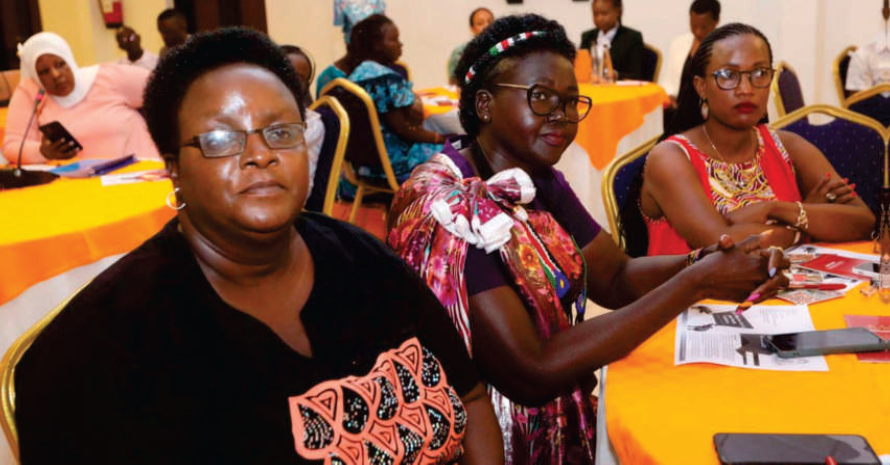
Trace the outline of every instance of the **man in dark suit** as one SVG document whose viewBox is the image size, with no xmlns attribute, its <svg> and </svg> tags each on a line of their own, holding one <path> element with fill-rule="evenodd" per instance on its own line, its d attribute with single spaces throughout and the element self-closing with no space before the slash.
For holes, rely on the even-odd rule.
<svg viewBox="0 0 890 465">
<path fill-rule="evenodd" d="M 592 4 L 593 18 L 596 28 L 587 31 L 582 34 L 580 49 L 588 49 L 599 41 L 604 41 L 608 43 L 613 68 L 617 73 L 618 78 L 643 80 L 649 77 L 644 76 L 645 50 L 642 35 L 639 31 L 621 25 L 622 0 L 594 0 Z"/>
</svg>

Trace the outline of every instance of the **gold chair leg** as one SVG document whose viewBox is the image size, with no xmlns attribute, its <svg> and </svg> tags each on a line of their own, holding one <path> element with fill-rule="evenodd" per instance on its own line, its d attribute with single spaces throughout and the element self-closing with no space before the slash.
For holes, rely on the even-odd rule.
<svg viewBox="0 0 890 465">
<path fill-rule="evenodd" d="M 356 193 L 355 197 L 353 200 L 353 205 L 348 219 L 348 223 L 352 224 L 356 224 L 355 221 L 358 209 L 361 205 L 362 200 L 364 192 L 364 186 L 359 186 Z"/>
</svg>

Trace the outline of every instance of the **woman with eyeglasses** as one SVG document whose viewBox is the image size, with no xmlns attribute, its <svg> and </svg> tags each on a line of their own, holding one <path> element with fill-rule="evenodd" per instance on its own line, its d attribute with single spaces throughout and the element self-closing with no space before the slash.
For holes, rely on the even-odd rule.
<svg viewBox="0 0 890 465">
<path fill-rule="evenodd" d="M 200 33 L 162 58 L 145 92 L 146 114 L 151 135 L 163 155 L 175 189 L 167 201 L 178 213 L 161 231 L 93 280 L 56 316 L 23 357 L 16 370 L 16 413 L 23 463 L 239 463 L 286 464 L 321 463 L 378 464 L 503 463 L 503 449 L 494 414 L 478 376 L 444 309 L 423 283 L 380 242 L 356 228 L 318 214 L 301 213 L 312 168 L 307 156 L 300 83 L 285 54 L 265 35 L 244 27 Z"/>
<path fill-rule="evenodd" d="M 460 118 L 468 136 L 449 140 L 443 152 L 415 170 L 395 198 L 389 217 L 388 244 L 419 273 L 448 310 L 488 387 L 504 436 L 508 464 L 594 463 L 595 401 L 589 396 L 595 384 L 594 370 L 623 357 L 687 307 L 704 298 L 744 299 L 753 291 L 766 297 L 787 280 L 777 270 L 787 264 L 778 251 L 760 251 L 757 236 L 734 246 L 730 239 L 686 256 L 629 259 L 584 209 L 561 173 L 552 168 L 577 134 L 578 122 L 587 116 L 591 101 L 580 94 L 573 69 L 575 49 L 561 25 L 534 14 L 499 18 L 468 45 L 457 68 L 460 79 Z M 588 297 L 601 306 L 620 310 L 584 320 L 584 310 Z"/>
<path fill-rule="evenodd" d="M 757 123 L 766 115 L 770 84 L 774 74 L 770 44 L 763 34 L 751 26 L 735 23 L 718 28 L 705 38 L 690 62 L 692 81 L 682 85 L 694 87 L 694 91 L 681 91 L 682 98 L 668 138 L 652 150 L 647 159 L 639 199 L 639 207 L 648 230 L 648 255 L 680 254 L 711 243 L 725 233 L 738 240 L 751 234 L 770 231 L 769 245 L 789 246 L 804 240 L 839 242 L 866 239 L 876 220 L 867 205 L 857 196 L 854 185 L 841 178 L 819 150 L 795 133 L 773 130 Z"/>
</svg>

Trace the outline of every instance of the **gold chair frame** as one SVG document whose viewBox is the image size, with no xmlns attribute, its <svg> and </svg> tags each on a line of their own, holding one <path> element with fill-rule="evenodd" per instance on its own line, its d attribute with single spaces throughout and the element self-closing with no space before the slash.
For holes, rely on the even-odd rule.
<svg viewBox="0 0 890 465">
<path fill-rule="evenodd" d="M 655 53 L 657 57 L 656 65 L 654 73 L 652 82 L 656 83 L 658 82 L 663 62 L 663 56 L 661 51 L 657 48 L 647 43 L 644 43 L 644 47 L 649 50 Z"/>
<path fill-rule="evenodd" d="M 849 109 L 849 106 L 853 104 L 869 98 L 875 95 L 887 92 L 890 93 L 890 84 L 886 83 L 882 83 L 865 90 L 859 91 L 855 93 L 843 102 L 843 109 Z"/>
<path fill-rule="evenodd" d="M 837 55 L 833 62 L 832 74 L 840 105 L 846 108 L 846 97 L 844 85 L 844 81 L 840 75 L 840 63 L 843 59 L 843 58 L 857 50 L 857 46 L 847 46 L 841 53 Z M 849 65 L 847 70 L 849 72 Z"/>
<path fill-rule="evenodd" d="M 620 155 L 614 159 L 605 167 L 602 181 L 601 190 L 604 205 L 608 219 L 610 231 L 613 239 L 622 251 L 626 249 L 625 239 L 621 235 L 619 229 L 619 209 L 616 196 L 613 187 L 617 174 L 624 166 L 649 153 L 661 137 L 661 133 L 643 143 L 630 151 Z"/>
<path fill-rule="evenodd" d="M 410 69 L 406 63 L 400 60 L 395 62 L 395 64 L 402 67 L 406 72 L 406 78 L 409 82 L 413 82 L 411 78 L 412 78 L 412 74 Z"/>
<path fill-rule="evenodd" d="M 45 328 L 67 305 L 89 282 L 82 286 L 33 325 L 10 346 L 0 362 L 0 408 L 2 408 L 2 417 L 0 417 L 0 425 L 9 444 L 11 452 L 16 460 L 20 461 L 20 453 L 18 443 L 18 433 L 15 423 L 15 370 L 18 363 L 37 337 Z"/>
<path fill-rule="evenodd" d="M 358 210 L 365 194 L 382 193 L 394 194 L 399 190 L 400 186 L 392 168 L 383 139 L 380 122 L 374 103 L 365 90 L 356 84 L 344 78 L 336 78 L 324 86 L 319 95 L 325 95 L 335 87 L 340 87 L 362 100 L 366 107 L 373 131 L 373 135 L 388 187 L 383 187 L 372 185 L 361 180 L 352 164 L 346 159 L 344 149 L 344 163 L 341 163 L 343 173 L 347 180 L 358 187 L 348 219 L 348 223 L 354 223 Z"/>
<path fill-rule="evenodd" d="M 330 95 L 324 95 L 315 101 L 310 105 L 310 109 L 314 110 L 321 106 L 326 106 L 335 114 L 339 121 L 340 128 L 330 174 L 327 183 L 323 206 L 322 213 L 329 216 L 333 216 L 333 206 L 335 202 L 340 175 L 343 169 L 343 164 L 350 131 L 350 121 L 347 112 L 335 97 Z"/>
<path fill-rule="evenodd" d="M 778 117 L 780 118 L 788 114 L 785 108 L 784 102 L 783 102 L 779 88 L 779 76 L 787 70 L 798 76 L 798 82 L 800 85 L 799 75 L 786 61 L 780 61 L 776 67 L 776 70 L 771 83 L 770 86 L 771 91 L 777 112 Z M 801 86 L 801 92 L 803 90 Z"/>
</svg>

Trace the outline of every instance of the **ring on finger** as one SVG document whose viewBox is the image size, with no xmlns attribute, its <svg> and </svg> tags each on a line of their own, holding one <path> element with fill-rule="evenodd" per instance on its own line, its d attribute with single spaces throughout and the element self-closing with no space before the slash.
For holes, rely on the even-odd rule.
<svg viewBox="0 0 890 465">
<path fill-rule="evenodd" d="M 774 246 L 769 246 L 767 250 L 770 252 L 774 251 L 775 250 L 784 255 L 784 249 L 781 247 L 773 245 Z"/>
<path fill-rule="evenodd" d="M 829 192 L 825 194 L 825 196 L 826 200 L 830 203 L 834 203 L 837 199 L 837 195 L 831 192 Z"/>
</svg>

